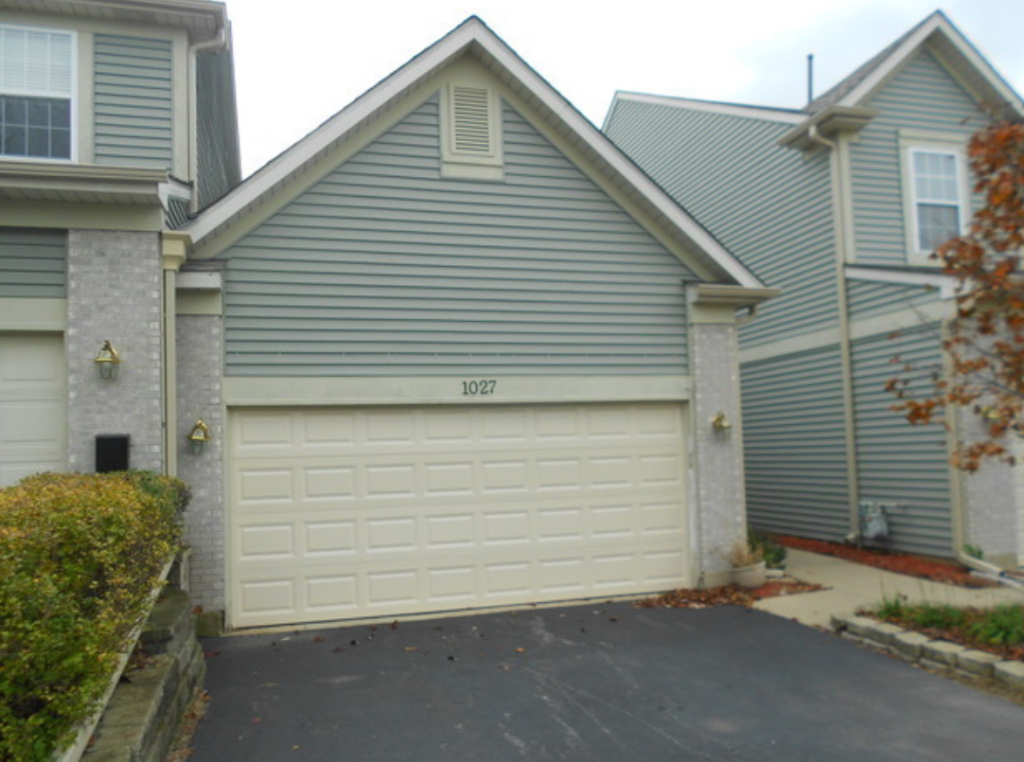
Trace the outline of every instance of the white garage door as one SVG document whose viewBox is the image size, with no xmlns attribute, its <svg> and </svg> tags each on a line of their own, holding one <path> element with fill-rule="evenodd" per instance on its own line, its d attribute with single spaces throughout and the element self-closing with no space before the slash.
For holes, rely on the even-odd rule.
<svg viewBox="0 0 1024 762">
<path fill-rule="evenodd" d="M 233 410 L 230 417 L 230 626 L 239 627 L 415 613 L 654 591 L 683 584 L 687 569 L 682 406 L 678 404 L 595 405 L 265 410 Z"/>
<path fill-rule="evenodd" d="M 27 475 L 42 471 L 60 471 L 66 468 L 66 378 L 62 336 L 52 334 L 26 335 L 0 335 L 0 487 L 10 485 Z"/>
</svg>

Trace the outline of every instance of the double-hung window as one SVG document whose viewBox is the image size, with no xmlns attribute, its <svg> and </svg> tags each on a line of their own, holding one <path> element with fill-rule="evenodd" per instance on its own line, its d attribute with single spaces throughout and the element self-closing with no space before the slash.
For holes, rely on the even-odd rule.
<svg viewBox="0 0 1024 762">
<path fill-rule="evenodd" d="M 910 263 L 939 266 L 930 256 L 939 246 L 964 232 L 969 216 L 969 193 L 966 180 L 965 161 L 962 142 L 918 141 L 904 144 L 904 181 L 906 190 L 905 199 L 908 206 L 906 220 Z"/>
<path fill-rule="evenodd" d="M 72 158 L 74 39 L 72 33 L 32 28 L 0 26 L 0 158 L 30 158 L 66 160 Z"/>
</svg>

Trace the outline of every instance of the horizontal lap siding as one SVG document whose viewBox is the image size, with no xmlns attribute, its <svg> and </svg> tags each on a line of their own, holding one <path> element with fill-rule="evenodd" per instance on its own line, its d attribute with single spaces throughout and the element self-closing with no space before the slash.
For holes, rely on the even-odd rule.
<svg viewBox="0 0 1024 762">
<path fill-rule="evenodd" d="M 65 231 L 0 229 L 0 298 L 66 298 L 67 246 Z"/>
<path fill-rule="evenodd" d="M 971 98 L 930 54 L 922 52 L 915 57 L 865 105 L 879 109 L 879 114 L 860 133 L 851 146 L 852 186 L 857 264 L 906 266 L 907 261 L 907 244 L 898 129 L 961 135 L 965 144 L 972 134 L 984 126 L 987 120 Z"/>
<path fill-rule="evenodd" d="M 196 181 L 197 204 L 200 210 L 218 199 L 239 183 L 241 174 L 239 160 L 236 110 L 233 102 L 224 103 L 225 96 L 234 92 L 234 81 L 230 50 L 197 55 L 196 63 L 197 91 L 197 161 L 198 165 Z"/>
<path fill-rule="evenodd" d="M 845 453 L 840 357 L 838 347 L 833 346 L 744 364 L 741 370 L 748 516 L 751 524 L 764 529 L 835 541 L 849 532 L 848 484 Z"/>
<path fill-rule="evenodd" d="M 95 115 L 95 163 L 100 164 L 158 168 L 170 168 L 172 161 L 172 147 L 173 133 L 172 48 L 170 40 L 138 38 L 98 34 L 95 39 L 94 109 Z"/>
<path fill-rule="evenodd" d="M 897 400 L 885 387 L 888 380 L 896 375 L 903 363 L 910 363 L 925 375 L 941 366 L 940 342 L 937 325 L 927 325 L 892 336 L 886 334 L 853 342 L 855 422 L 859 468 L 859 495 L 861 500 L 898 504 L 889 514 L 893 548 L 906 551 L 945 556 L 951 553 L 951 492 L 945 429 L 940 425 L 910 425 L 903 415 L 890 409 Z M 923 379 L 911 388 L 926 394 L 930 385 Z M 892 362 L 894 357 L 900 357 L 899 365 Z"/>
<path fill-rule="evenodd" d="M 434 97 L 230 249 L 226 299 L 226 366 L 232 375 L 438 375 L 472 373 L 548 374 L 664 374 L 686 372 L 686 326 L 682 281 L 695 276 L 510 107 L 504 109 L 505 181 L 477 182 L 440 178 L 438 103 Z"/>
<path fill-rule="evenodd" d="M 793 126 L 778 122 L 626 100 L 619 100 L 606 131 L 617 144 L 765 283 L 784 292 L 759 308 L 758 319 L 740 329 L 744 348 L 834 325 L 837 320 L 830 173 L 827 153 L 821 152 L 807 157 L 799 152 L 779 147 L 776 141 Z"/>
<path fill-rule="evenodd" d="M 916 309 L 941 299 L 939 290 L 917 286 L 909 286 L 897 284 L 848 280 L 847 285 L 851 318 L 857 319 L 879 314 L 886 314 L 908 309 Z"/>
</svg>

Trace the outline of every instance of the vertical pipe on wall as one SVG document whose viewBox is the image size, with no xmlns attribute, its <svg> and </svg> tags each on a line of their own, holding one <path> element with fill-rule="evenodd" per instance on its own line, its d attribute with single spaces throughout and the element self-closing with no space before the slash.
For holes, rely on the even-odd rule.
<svg viewBox="0 0 1024 762">
<path fill-rule="evenodd" d="M 859 470 L 856 446 L 853 394 L 853 375 L 848 296 L 845 272 L 845 267 L 853 248 L 853 236 L 848 167 L 848 139 L 841 134 L 836 142 L 820 136 L 817 125 L 811 125 L 808 134 L 813 141 L 829 150 L 832 185 L 835 232 L 835 258 L 837 293 L 837 303 L 844 417 L 844 437 L 847 456 L 847 477 L 848 481 L 850 534 L 855 538 L 860 532 L 858 475 Z"/>
<path fill-rule="evenodd" d="M 177 474 L 177 454 L 178 448 L 177 425 L 177 402 L 176 311 L 176 273 L 186 260 L 189 237 L 185 234 L 172 231 L 163 231 L 162 238 L 163 295 L 162 325 L 163 379 L 164 472 L 173 476 Z"/>
</svg>

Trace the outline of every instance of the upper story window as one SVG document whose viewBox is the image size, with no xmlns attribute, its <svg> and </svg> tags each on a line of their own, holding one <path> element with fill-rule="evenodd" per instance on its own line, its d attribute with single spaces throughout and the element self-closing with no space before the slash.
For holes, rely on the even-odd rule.
<svg viewBox="0 0 1024 762">
<path fill-rule="evenodd" d="M 0 158 L 70 159 L 72 155 L 72 122 L 74 37 L 71 33 L 19 27 L 0 26 Z"/>
<path fill-rule="evenodd" d="M 969 199 L 962 142 L 926 141 L 904 142 L 905 156 L 904 180 L 906 189 L 907 217 L 907 235 L 910 263 L 934 266 L 939 264 L 929 257 L 939 246 L 964 232 L 970 214 Z"/>
</svg>

